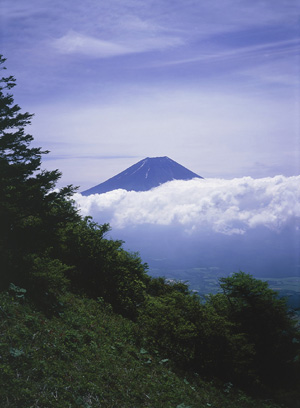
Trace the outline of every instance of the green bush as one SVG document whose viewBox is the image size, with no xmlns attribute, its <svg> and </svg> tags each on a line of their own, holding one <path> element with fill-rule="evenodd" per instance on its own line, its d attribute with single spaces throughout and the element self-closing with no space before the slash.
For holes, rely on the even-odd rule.
<svg viewBox="0 0 300 408">
<path fill-rule="evenodd" d="M 156 297 L 149 296 L 144 303 L 139 314 L 138 322 L 143 331 L 143 335 L 146 336 L 147 340 L 152 346 L 152 350 L 159 349 L 161 353 L 174 360 L 182 366 L 189 366 L 194 359 L 195 347 L 197 336 L 197 327 L 202 307 L 196 297 L 188 296 L 176 290 Z"/>
<path fill-rule="evenodd" d="M 293 373 L 293 360 L 297 352 L 298 345 L 296 340 L 299 336 L 294 319 L 289 315 L 285 299 L 280 299 L 275 291 L 269 288 L 267 283 L 252 277 L 251 275 L 241 272 L 233 274 L 231 277 L 220 279 L 220 285 L 223 293 L 210 297 L 210 303 L 219 315 L 224 317 L 230 321 L 233 325 L 233 332 L 237 334 L 243 334 L 246 338 L 249 345 L 253 345 L 254 357 L 252 364 L 252 371 L 256 373 L 256 381 L 269 386 L 277 386 L 286 381 L 290 382 L 292 379 L 289 373 Z"/>
<path fill-rule="evenodd" d="M 152 348 L 160 351 L 177 362 L 182 367 L 191 369 L 211 378 L 216 376 L 225 381 L 231 381 L 251 391 L 261 391 L 270 390 L 285 385 L 295 384 L 299 374 L 297 355 L 299 351 L 299 334 L 294 321 L 289 315 L 284 300 L 278 298 L 276 293 L 268 288 L 267 284 L 241 272 L 228 278 L 222 278 L 220 282 L 223 293 L 211 295 L 205 303 L 201 303 L 200 299 L 186 290 L 186 286 L 181 283 L 168 283 L 161 278 L 152 280 L 148 285 L 148 296 L 140 310 L 138 321 L 148 342 L 152 344 Z"/>
</svg>

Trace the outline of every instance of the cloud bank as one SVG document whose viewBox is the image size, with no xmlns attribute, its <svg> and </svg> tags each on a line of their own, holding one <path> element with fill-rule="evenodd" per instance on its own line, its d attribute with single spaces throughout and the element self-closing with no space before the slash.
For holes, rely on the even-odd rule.
<svg viewBox="0 0 300 408">
<path fill-rule="evenodd" d="M 242 270 L 257 277 L 271 277 L 300 276 L 300 176 L 287 177 L 277 176 L 266 178 L 256 179 L 249 177 L 238 178 L 229 180 L 221 179 L 214 179 L 183 181 L 172 181 L 147 192 L 128 192 L 124 190 L 117 190 L 103 194 L 84 197 L 77 193 L 74 197 L 83 215 L 92 215 L 97 222 L 102 223 L 109 222 L 112 228 L 110 237 L 124 241 L 125 249 L 139 253 L 144 262 L 148 262 L 150 274 L 189 281 L 191 286 L 195 288 L 199 287 L 203 270 L 212 275 L 224 276 L 233 272 Z"/>
<path fill-rule="evenodd" d="M 110 223 L 113 228 L 121 229 L 144 224 L 161 225 L 175 225 L 182 226 L 187 233 L 203 230 L 209 230 L 226 235 L 245 234 L 247 230 L 259 227 L 265 227 L 275 232 L 279 232 L 286 226 L 300 220 L 300 176 L 289 177 L 278 176 L 271 178 L 254 179 L 250 177 L 237 178 L 232 180 L 214 179 L 183 181 L 171 181 L 147 192 L 128 192 L 124 190 L 116 190 L 103 194 L 84 197 L 77 193 L 74 197 L 84 215 L 92 215 L 97 221 Z"/>
</svg>

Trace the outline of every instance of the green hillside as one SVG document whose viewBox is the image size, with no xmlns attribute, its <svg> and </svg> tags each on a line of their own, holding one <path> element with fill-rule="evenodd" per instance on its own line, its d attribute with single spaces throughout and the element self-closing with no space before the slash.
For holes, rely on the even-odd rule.
<svg viewBox="0 0 300 408">
<path fill-rule="evenodd" d="M 1 311 L 0 342 L 0 407 L 85 407 L 176 407 L 180 408 L 189 407 L 205 408 L 210 407 L 236 408 L 249 407 L 276 408 L 274 403 L 253 400 L 237 389 L 230 383 L 220 383 L 218 388 L 211 382 L 204 382 L 198 376 L 181 372 L 176 374 L 176 368 L 169 359 L 146 350 L 141 338 L 138 326 L 127 319 L 113 313 L 110 307 L 102 302 L 67 294 L 61 298 L 61 311 L 58 317 L 48 318 L 29 304 L 26 299 L 27 295 L 15 288 L 8 293 L 1 293 L 0 298 Z"/>
</svg>

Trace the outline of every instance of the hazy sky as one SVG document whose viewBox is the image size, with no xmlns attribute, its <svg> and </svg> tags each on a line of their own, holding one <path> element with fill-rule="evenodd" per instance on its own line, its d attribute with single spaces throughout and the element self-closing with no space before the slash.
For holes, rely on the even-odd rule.
<svg viewBox="0 0 300 408">
<path fill-rule="evenodd" d="M 25 110 L 36 114 L 30 131 L 38 145 L 51 151 L 44 164 L 47 168 L 59 168 L 63 173 L 62 184 L 72 183 L 86 189 L 107 179 L 147 156 L 167 156 L 204 177 L 230 178 L 248 176 L 258 178 L 279 175 L 290 176 L 299 174 L 300 131 L 299 126 L 300 97 L 299 74 L 299 44 L 300 0 L 213 0 L 207 1 L 179 0 L 63 0 L 0 0 L 0 38 L 1 52 L 7 59 L 8 73 L 16 77 L 18 86 L 14 90 L 15 100 Z"/>
</svg>

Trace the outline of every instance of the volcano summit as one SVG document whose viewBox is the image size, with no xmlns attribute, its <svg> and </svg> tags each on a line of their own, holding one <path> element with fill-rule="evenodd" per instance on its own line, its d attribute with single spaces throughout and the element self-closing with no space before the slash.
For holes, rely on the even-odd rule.
<svg viewBox="0 0 300 408">
<path fill-rule="evenodd" d="M 174 180 L 190 180 L 194 178 L 204 178 L 191 171 L 166 156 L 164 157 L 158 157 L 150 158 L 148 157 L 140 161 L 113 177 L 102 183 L 80 193 L 85 196 L 93 194 L 102 194 L 117 189 L 123 189 L 129 191 L 147 191 L 166 182 Z"/>
</svg>

